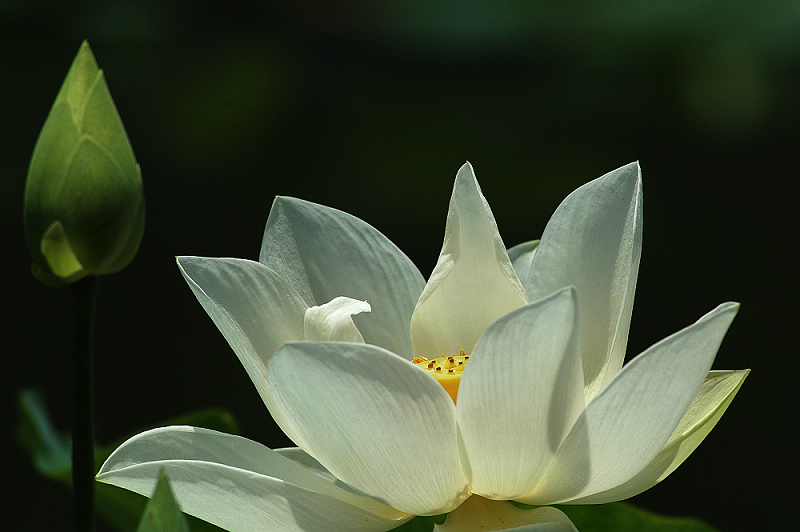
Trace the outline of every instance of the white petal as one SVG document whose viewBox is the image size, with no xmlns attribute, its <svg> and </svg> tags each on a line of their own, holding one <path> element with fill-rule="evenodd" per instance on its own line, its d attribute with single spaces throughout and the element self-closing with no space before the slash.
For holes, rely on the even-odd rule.
<svg viewBox="0 0 800 532">
<path fill-rule="evenodd" d="M 375 501 L 340 488 L 292 461 L 255 442 L 231 435 L 190 427 L 165 427 L 140 434 L 127 441 L 110 456 L 97 475 L 99 481 L 122 487 L 147 496 L 151 494 L 160 470 L 166 470 L 179 503 L 185 512 L 229 530 L 246 531 L 280 530 L 297 531 L 355 530 L 380 531 L 399 525 L 410 517 Z"/>
<path fill-rule="evenodd" d="M 534 509 L 521 509 L 506 501 L 489 500 L 478 496 L 472 496 L 463 503 L 459 508 L 447 515 L 445 522 L 441 525 L 435 525 L 435 532 L 471 532 L 494 531 L 502 530 L 520 532 L 577 532 L 576 528 L 567 516 L 558 509 L 550 507 L 542 507 Z"/>
<path fill-rule="evenodd" d="M 611 502 L 626 499 L 645 491 L 665 478 L 681 464 L 707 436 L 722 416 L 741 386 L 750 370 L 738 371 L 711 371 L 697 396 L 661 451 L 640 473 L 624 484 L 610 490 L 570 502 L 576 504 L 590 504 Z"/>
<path fill-rule="evenodd" d="M 371 226 L 355 217 L 335 209 L 291 198 L 277 197 L 274 203 L 268 219 L 259 260 L 279 274 L 291 286 L 313 304 L 326 303 L 339 295 L 369 301 L 372 307 L 372 313 L 355 316 L 354 320 L 365 342 L 381 346 L 409 359 L 413 358 L 409 335 L 409 324 L 415 304 L 424 286 L 424 279 L 412 262 L 387 238 Z"/>
<path fill-rule="evenodd" d="M 721 305 L 690 326 L 659 342 L 628 363 L 612 382 L 588 405 L 565 440 L 539 486 L 528 496 L 518 500 L 532 504 L 548 504 L 575 500 L 614 488 L 628 481 L 644 469 L 664 446 L 700 390 L 722 340 L 738 309 L 738 304 L 727 303 Z"/>
<path fill-rule="evenodd" d="M 198 300 L 222 333 L 243 365 L 277 424 L 287 433 L 288 428 L 274 405 L 265 363 L 284 342 L 291 340 L 302 340 L 304 336 L 304 315 L 309 304 L 276 273 L 262 264 L 241 259 L 219 259 L 195 257 L 178 257 L 178 266 Z"/>
<path fill-rule="evenodd" d="M 311 456 L 305 451 L 298 447 L 291 447 L 287 448 L 280 448 L 274 449 L 275 452 L 292 460 L 302 465 L 316 474 L 322 476 L 331 482 L 337 484 L 346 489 L 353 489 L 339 480 L 319 463 L 316 459 Z"/>
<path fill-rule="evenodd" d="M 371 311 L 370 305 L 366 302 L 340 296 L 325 304 L 307 309 L 304 316 L 304 334 L 306 340 L 321 341 L 335 341 L 364 342 L 363 338 L 353 321 L 352 316 L 358 314 Z"/>
<path fill-rule="evenodd" d="M 528 277 L 533 258 L 541 240 L 533 240 L 514 246 L 508 250 L 508 254 L 518 278 L 521 280 L 527 279 Z"/>
<path fill-rule="evenodd" d="M 489 327 L 479 341 L 464 371 L 458 393 L 457 418 L 463 441 L 469 480 L 472 492 L 489 498 L 503 500 L 515 499 L 530 492 L 544 471 L 576 419 L 584 409 L 583 374 L 581 366 L 576 296 L 573 288 L 569 287 L 550 296 L 509 313 Z"/>
<path fill-rule="evenodd" d="M 275 449 L 276 452 L 302 465 L 315 474 L 321 476 L 329 482 L 341 488 L 355 493 L 359 497 L 347 501 L 356 506 L 361 507 L 379 515 L 386 515 L 387 518 L 395 518 L 397 514 L 403 513 L 362 494 L 362 493 L 338 479 L 313 457 L 300 448 L 296 447 L 291 448 L 285 448 Z M 380 506 L 374 509 L 375 504 Z"/>
<path fill-rule="evenodd" d="M 444 389 L 425 371 L 404 359 L 378 347 L 366 344 L 334 342 L 299 342 L 287 344 L 277 352 L 268 364 L 277 403 L 290 424 L 295 437 L 294 441 L 339 479 L 361 491 L 407 513 L 422 515 L 443 513 L 457 506 L 468 494 L 458 455 L 454 404 Z"/>
<path fill-rule="evenodd" d="M 458 172 L 450 203 L 443 246 L 436 266 L 418 302 L 411 320 L 412 346 L 416 355 L 434 358 L 444 353 L 458 353 L 462 348 L 470 352 L 485 328 L 505 313 L 527 303 L 525 292 L 515 273 L 497 229 L 493 215 L 481 192 L 470 165 L 466 163 Z"/>
<path fill-rule="evenodd" d="M 642 220 L 642 195 L 639 163 L 632 163 L 599 178 L 577 189 L 564 200 L 548 222 L 531 265 L 529 277 L 521 279 L 530 300 L 541 298 L 564 286 L 574 285 L 580 296 L 581 345 L 588 403 L 602 389 L 619 370 L 624 360 L 641 250 Z"/>
</svg>

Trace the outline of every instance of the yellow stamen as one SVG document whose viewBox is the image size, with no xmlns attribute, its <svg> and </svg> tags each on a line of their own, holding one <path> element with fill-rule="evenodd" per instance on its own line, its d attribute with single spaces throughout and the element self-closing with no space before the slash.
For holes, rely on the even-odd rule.
<svg viewBox="0 0 800 532">
<path fill-rule="evenodd" d="M 424 357 L 416 357 L 411 361 L 421 367 L 437 379 L 437 380 L 449 394 L 455 404 L 457 401 L 457 397 L 461 376 L 469 357 L 462 348 L 458 355 L 445 355 L 444 353 L 439 357 L 430 361 Z"/>
</svg>

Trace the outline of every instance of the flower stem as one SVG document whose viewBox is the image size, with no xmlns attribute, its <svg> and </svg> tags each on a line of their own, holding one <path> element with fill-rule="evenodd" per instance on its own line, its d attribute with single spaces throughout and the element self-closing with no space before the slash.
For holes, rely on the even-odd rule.
<svg viewBox="0 0 800 532">
<path fill-rule="evenodd" d="M 94 434 L 94 385 L 93 354 L 94 324 L 98 278 L 93 276 L 89 276 L 72 285 L 73 333 L 73 356 L 72 379 L 73 390 L 72 419 L 72 473 L 74 497 L 75 532 L 93 532 L 95 528 L 95 491 Z"/>
</svg>

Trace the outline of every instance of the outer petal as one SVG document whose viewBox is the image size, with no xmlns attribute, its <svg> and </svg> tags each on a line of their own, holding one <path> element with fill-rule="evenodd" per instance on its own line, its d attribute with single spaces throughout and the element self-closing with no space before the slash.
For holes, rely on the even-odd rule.
<svg viewBox="0 0 800 532">
<path fill-rule="evenodd" d="M 443 246 L 436 266 L 416 306 L 411 322 L 411 336 L 414 354 L 434 358 L 443 353 L 456 353 L 463 348 L 469 353 L 484 330 L 503 314 L 527 303 L 525 292 L 517 277 L 497 229 L 493 215 L 478 185 L 471 166 L 467 162 L 458 172 L 450 203 Z"/>
<path fill-rule="evenodd" d="M 322 476 L 331 482 L 340 486 L 346 489 L 354 490 L 334 476 L 315 459 L 305 451 L 298 447 L 290 447 L 288 448 L 282 448 L 274 449 L 275 452 L 300 464 L 316 474 Z"/>
<path fill-rule="evenodd" d="M 274 203 L 267 222 L 259 260 L 272 269 L 311 304 L 325 303 L 339 296 L 369 301 L 373 313 L 357 315 L 354 319 L 366 342 L 384 347 L 409 359 L 413 358 L 408 329 L 414 306 L 424 286 L 424 279 L 412 262 L 387 238 L 371 226 L 355 217 L 338 210 L 292 198 L 278 197 Z"/>
<path fill-rule="evenodd" d="M 147 496 L 151 493 L 160 470 L 165 469 L 169 474 L 172 487 L 184 511 L 228 530 L 245 531 L 284 530 L 290 531 L 337 530 L 383 531 L 398 525 L 411 517 L 373 500 L 338 487 L 294 462 L 250 440 L 218 432 L 190 427 L 165 427 L 140 434 L 127 441 L 109 457 L 98 475 L 98 480 L 125 488 Z"/>
<path fill-rule="evenodd" d="M 641 250 L 642 222 L 642 195 L 639 163 L 632 163 L 599 178 L 577 189 L 562 202 L 547 224 L 527 277 L 523 283 L 531 300 L 543 297 L 564 286 L 574 285 L 580 295 L 581 343 L 587 400 L 591 400 L 618 372 L 624 359 Z"/>
<path fill-rule="evenodd" d="M 724 335 L 738 309 L 738 304 L 726 303 L 718 307 L 693 324 L 656 344 L 631 361 L 586 409 L 576 422 L 539 485 L 527 496 L 518 500 L 532 504 L 549 504 L 576 500 L 617 487 L 640 473 L 662 449 L 700 390 Z"/>
<path fill-rule="evenodd" d="M 576 419 L 584 409 L 583 376 L 581 365 L 575 289 L 569 287 L 550 296 L 509 313 L 489 327 L 479 341 L 464 372 L 459 389 L 457 408 L 457 418 L 463 441 L 465 469 L 473 492 L 488 498 L 502 500 L 515 499 L 528 493 L 541 476 Z"/>
<path fill-rule="evenodd" d="M 550 507 L 542 507 L 528 510 L 519 508 L 506 501 L 498 501 L 490 500 L 477 496 L 473 496 L 468 499 L 458 508 L 449 514 L 442 525 L 436 525 L 434 531 L 439 532 L 476 532 L 505 530 L 519 532 L 577 532 L 576 528 L 567 516 L 558 509 Z"/>
<path fill-rule="evenodd" d="M 611 502 L 626 499 L 645 491 L 665 478 L 681 464 L 707 436 L 722 416 L 741 386 L 750 370 L 738 371 L 711 371 L 703 384 L 702 388 L 664 447 L 654 459 L 636 476 L 621 486 L 571 502 L 575 504 L 590 504 Z"/>
<path fill-rule="evenodd" d="M 342 296 L 340 296 L 325 304 L 307 309 L 304 316 L 304 336 L 305 340 L 322 341 L 337 341 L 364 342 L 363 337 L 355 325 L 352 316 L 365 312 L 370 312 L 371 308 L 367 302 L 356 300 Z"/>
<path fill-rule="evenodd" d="M 290 436 L 287 426 L 280 413 L 275 407 L 266 370 L 266 362 L 283 343 L 290 340 L 300 340 L 304 338 L 304 314 L 309 304 L 280 277 L 273 271 L 260 263 L 239 259 L 218 259 L 195 257 L 178 257 L 178 266 L 198 300 L 210 316 L 231 346 L 250 377 L 277 424 Z"/>
<path fill-rule="evenodd" d="M 277 404 L 290 424 L 296 443 L 339 479 L 361 491 L 407 513 L 425 515 L 447 512 L 458 506 L 469 493 L 457 453 L 455 406 L 447 393 L 430 375 L 410 362 L 378 347 L 366 344 L 334 342 L 292 342 L 282 347 L 268 363 Z"/>
<path fill-rule="evenodd" d="M 527 279 L 529 274 L 533 258 L 541 240 L 533 240 L 514 246 L 508 250 L 508 254 L 518 278 L 522 280 Z"/>
</svg>

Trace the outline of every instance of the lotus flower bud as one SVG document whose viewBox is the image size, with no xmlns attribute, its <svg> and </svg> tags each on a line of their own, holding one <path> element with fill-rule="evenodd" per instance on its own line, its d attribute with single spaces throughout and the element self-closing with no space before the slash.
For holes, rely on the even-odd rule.
<svg viewBox="0 0 800 532">
<path fill-rule="evenodd" d="M 110 94 L 102 72 L 98 67 L 88 43 L 84 41 L 69 71 L 37 140 L 28 171 L 24 204 L 25 235 L 33 260 L 32 273 L 45 284 L 60 285 L 73 283 L 86 276 L 108 274 L 121 270 L 133 259 L 143 236 L 145 212 L 141 173 L 123 125 Z"/>
</svg>

